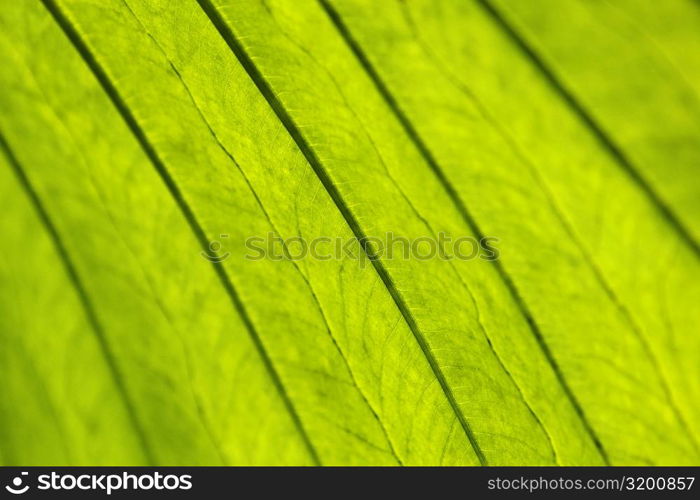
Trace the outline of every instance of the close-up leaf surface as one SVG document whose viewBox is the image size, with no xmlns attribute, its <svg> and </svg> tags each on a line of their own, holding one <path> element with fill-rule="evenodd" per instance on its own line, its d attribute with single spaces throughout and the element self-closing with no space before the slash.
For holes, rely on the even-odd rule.
<svg viewBox="0 0 700 500">
<path fill-rule="evenodd" d="M 656 7 L 650 2 L 439 0 L 26 0 L 0 8 L 0 145 L 1 191 L 0 290 L 0 461 L 5 465 L 692 465 L 700 464 L 700 184 L 696 89 L 697 55 L 682 52 L 700 44 L 700 17 L 680 0 Z M 498 258 L 397 257 L 376 251 L 387 236 L 411 242 L 494 238 Z M 244 255 L 252 238 L 281 241 L 282 257 L 251 259 Z M 330 250 L 338 240 L 349 245 L 333 258 L 293 257 L 300 247 L 321 241 Z M 611 49 L 624 56 L 624 64 L 599 65 Z"/>
</svg>

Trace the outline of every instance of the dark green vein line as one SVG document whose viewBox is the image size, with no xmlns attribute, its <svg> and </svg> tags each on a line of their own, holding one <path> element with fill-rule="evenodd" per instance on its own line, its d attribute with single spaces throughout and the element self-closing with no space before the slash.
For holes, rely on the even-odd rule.
<svg viewBox="0 0 700 500">
<path fill-rule="evenodd" d="M 464 86 L 459 82 L 454 82 L 455 86 L 469 97 L 485 117 L 505 140 L 511 149 L 528 167 L 542 188 L 555 214 L 591 269 L 600 286 L 628 324 L 639 341 L 658 375 L 661 387 L 673 412 L 681 426 L 689 437 L 691 444 L 696 450 L 700 449 L 691 428 L 679 407 L 661 365 L 641 327 L 627 307 L 617 295 L 614 289 L 605 276 L 603 271 L 577 235 L 576 231 L 557 203 L 546 182 L 528 156 L 520 149 L 515 140 L 497 121 L 486 109 L 485 105 L 476 97 L 472 91 Z M 549 77 L 556 78 L 547 67 L 542 67 L 536 62 L 536 66 Z M 533 51 L 534 56 L 543 66 L 544 64 Z M 488 0 L 476 0 L 483 4 L 488 4 Z M 517 33 L 513 32 L 510 36 L 521 37 Z M 569 93 L 563 86 L 561 91 Z M 581 113 L 585 114 L 585 110 L 581 108 Z M 571 106 L 579 104 L 575 102 Z M 503 29 L 508 30 L 504 25 Z"/>
<path fill-rule="evenodd" d="M 451 83 L 457 89 L 472 102 L 483 117 L 494 129 L 520 161 L 527 167 L 541 188 L 555 216 L 560 222 L 564 230 L 581 254 L 584 261 L 589 267 L 594 277 L 604 292 L 627 323 L 641 345 L 659 376 L 661 387 L 677 419 L 697 449 L 692 433 L 679 408 L 675 401 L 670 386 L 652 349 L 642 330 L 626 307 L 618 297 L 595 260 L 582 242 L 573 226 L 557 203 L 556 198 L 536 166 L 526 153 L 522 151 L 517 142 L 512 136 L 489 111 L 486 106 L 477 96 L 470 87 L 458 79 L 427 42 L 420 35 L 418 26 L 412 17 L 406 4 L 402 0 L 402 6 L 405 17 L 415 38 L 427 56 L 435 66 Z"/>
<path fill-rule="evenodd" d="M 471 100 L 487 122 L 493 127 L 520 161 L 527 166 L 541 188 L 555 216 L 561 224 L 565 232 L 572 241 L 603 291 L 613 304 L 638 340 L 658 375 L 662 390 L 677 419 L 685 431 L 690 437 L 694 447 L 698 448 L 690 428 L 676 402 L 671 387 L 651 346 L 643 332 L 641 326 L 637 323 L 632 314 L 619 298 L 595 259 L 582 242 L 573 226 L 557 202 L 547 183 L 529 156 L 521 150 L 516 141 L 488 111 L 486 107 L 468 87 L 457 80 L 446 68 L 439 64 L 437 56 L 432 54 L 431 58 L 439 69 L 467 98 Z"/>
<path fill-rule="evenodd" d="M 54 0 L 42 0 L 44 5 L 64 32 L 94 74 L 163 180 L 184 216 L 203 250 L 207 251 L 209 242 L 204 231 L 174 180 L 132 113 L 104 70 L 72 24 L 56 4 Z M 212 262 L 215 271 L 234 307 L 241 317 L 260 356 L 311 457 L 315 464 L 320 465 L 320 460 L 270 358 L 258 333 L 225 269 L 221 263 Z"/>
<path fill-rule="evenodd" d="M 608 281 L 603 271 L 581 240 L 569 219 L 556 201 L 555 197 L 542 175 L 529 157 L 520 148 L 515 140 L 487 110 L 483 103 L 468 89 L 455 81 L 455 85 L 471 99 L 484 117 L 501 136 L 516 156 L 527 166 L 542 189 L 554 214 L 590 269 L 594 277 L 607 297 L 613 304 L 640 343 L 652 366 L 658 375 L 660 385 L 669 405 L 681 426 L 688 435 L 694 448 L 698 451 L 698 446 L 691 429 L 677 403 L 670 385 L 658 359 L 642 328 L 624 303 L 618 296 L 613 287 Z"/>
<path fill-rule="evenodd" d="M 173 72 L 183 87 L 189 99 L 216 145 L 233 164 L 241 175 L 247 187 L 267 221 L 277 234 L 281 234 L 274 223 L 244 170 L 234 156 L 222 142 L 200 106 L 182 75 L 157 39 L 151 34 L 138 16 L 131 8 L 126 0 L 122 0 L 126 8 L 138 23 L 143 32 L 149 37 L 164 57 Z M 391 453 L 398 463 L 403 465 L 402 461 L 397 454 L 382 421 L 368 400 L 357 381 L 349 362 L 331 330 L 330 324 L 312 285 L 295 260 L 290 257 L 289 249 L 283 240 L 282 246 L 286 256 L 308 288 L 317 309 L 323 320 L 325 328 L 336 350 L 342 359 L 351 379 L 361 398 L 370 411 L 380 427 L 389 445 Z M 381 449 L 378 445 L 373 445 L 376 449 Z M 218 450 L 218 443 L 213 444 Z"/>
<path fill-rule="evenodd" d="M 345 96 L 334 75 L 314 57 L 312 53 L 296 41 L 292 42 L 311 58 L 328 76 L 344 103 L 359 125 L 375 153 L 386 175 L 409 207 L 417 219 L 421 221 L 437 241 L 437 235 L 432 225 L 418 210 L 390 171 L 378 146 Z M 558 460 L 557 453 L 549 433 L 539 417 L 530 404 L 520 386 L 511 373 L 493 344 L 486 328 L 481 320 L 481 315 L 477 301 L 470 287 L 456 268 L 453 261 L 449 261 L 450 267 L 469 297 L 476 312 L 478 326 L 498 364 L 516 389 L 527 409 L 546 437 L 552 451 L 554 462 Z M 291 37 L 286 37 L 291 41 Z"/>
<path fill-rule="evenodd" d="M 410 208 L 413 213 L 426 227 L 437 240 L 436 233 L 429 221 L 422 216 L 390 171 L 379 148 L 373 138 L 360 119 L 355 110 L 347 99 L 338 81 L 328 68 L 317 59 L 310 50 L 305 47 L 286 31 L 280 24 L 275 13 L 270 7 L 267 0 L 261 0 L 265 9 L 282 35 L 291 43 L 306 55 L 319 68 L 324 72 L 338 93 L 347 109 L 353 116 L 376 155 L 387 177 Z M 497 361 L 518 392 L 529 412 L 542 430 L 550 445 L 555 463 L 558 459 L 551 437 L 541 420 L 525 397 L 521 388 L 505 365 L 492 343 L 486 329 L 481 321 L 477 302 L 471 289 L 454 266 L 454 262 L 450 261 L 450 265 L 453 271 L 470 298 L 473 305 L 477 312 L 477 318 L 479 326 L 487 342 Z"/>
<path fill-rule="evenodd" d="M 102 206 L 110 221 L 112 226 L 122 243 L 139 267 L 142 276 L 149 288 L 154 301 L 164 318 L 181 338 L 181 333 L 172 320 L 169 313 L 156 292 L 152 280 L 143 268 L 133 249 L 121 233 L 112 212 L 108 207 L 101 190 L 90 173 L 89 177 Z M 45 94 L 32 69 L 25 64 L 26 68 L 45 103 L 65 133 L 66 137 L 71 141 L 87 171 L 90 172 L 89 162 L 77 145 L 73 131 L 65 122 L 59 111 L 55 109 L 50 100 Z M 214 438 L 213 432 L 206 416 L 199 397 L 194 390 L 192 383 L 191 362 L 183 344 L 183 352 L 189 386 L 197 411 L 204 428 L 219 456 L 222 464 L 226 463 L 223 452 L 220 448 L 219 444 Z"/>
<path fill-rule="evenodd" d="M 102 354 L 115 383 L 117 390 L 124 404 L 129 419 L 135 431 L 136 436 L 143 450 L 145 457 L 149 464 L 156 465 L 155 456 L 146 437 L 144 430 L 138 418 L 135 407 L 128 394 L 122 373 L 119 368 L 95 309 L 81 280 L 78 272 L 60 235 L 37 193 L 33 187 L 21 164 L 2 134 L 0 134 L 0 147 L 7 158 L 22 187 L 29 198 L 54 245 L 67 274 L 77 294 L 87 318 L 96 336 Z"/>
<path fill-rule="evenodd" d="M 629 177 L 657 208 L 662 216 L 696 255 L 700 257 L 700 243 L 696 241 L 691 232 L 676 215 L 673 210 L 663 198 L 643 176 L 621 148 L 595 119 L 591 114 L 548 65 L 545 61 L 505 17 L 489 0 L 475 0 L 510 39 L 525 55 L 540 72 L 549 84 L 592 133 L 604 148 Z"/>
<path fill-rule="evenodd" d="M 359 44 L 354 38 L 338 13 L 327 0 L 318 0 L 339 32 L 372 80 L 378 90 L 403 127 L 406 132 L 442 185 L 464 220 L 476 236 L 481 240 L 483 233 L 457 192 L 437 162 L 427 146 L 399 105 Z M 500 277 L 506 286 L 534 335 L 537 342 L 554 372 L 566 395 L 605 462 L 610 463 L 607 454 L 584 412 L 583 408 L 574 395 L 530 311 L 514 283 L 499 261 L 495 260 L 493 263 Z"/>
<path fill-rule="evenodd" d="M 199 4 L 230 48 L 297 145 L 350 227 L 364 252 L 369 255 L 371 250 L 367 246 L 367 237 L 361 228 L 357 220 L 348 207 L 313 149 L 306 140 L 298 127 L 243 47 L 241 43 L 210 0 L 197 0 Z M 481 464 L 487 466 L 487 461 L 480 447 L 447 382 L 443 373 L 418 327 L 416 322 L 384 266 L 379 260 L 368 257 L 415 337 L 462 427 Z"/>
</svg>

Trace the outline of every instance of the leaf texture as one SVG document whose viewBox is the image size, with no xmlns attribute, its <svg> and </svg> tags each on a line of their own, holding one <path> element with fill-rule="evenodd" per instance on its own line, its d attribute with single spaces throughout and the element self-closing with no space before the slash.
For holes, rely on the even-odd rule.
<svg viewBox="0 0 700 500">
<path fill-rule="evenodd" d="M 663 19 L 683 19 L 677 31 L 666 33 L 651 5 L 473 1 L 371 0 L 44 0 L 18 3 L 0 10 L 2 195 L 0 354 L 0 384 L 8 389 L 0 404 L 0 459 L 5 464 L 546 465 L 697 464 L 700 457 L 700 287 L 697 242 L 698 178 L 693 168 L 697 147 L 693 98 L 694 55 L 679 53 L 682 43 L 699 43 L 678 1 L 662 7 Z M 389 233 L 409 241 L 440 236 L 499 238 L 500 259 L 373 259 L 373 243 Z M 613 46 L 629 51 L 629 64 L 642 75 L 651 59 L 674 75 L 640 81 L 618 67 L 597 68 L 598 55 Z M 351 242 L 339 259 L 290 258 L 293 242 L 331 238 Z M 245 239 L 266 234 L 281 238 L 287 259 L 243 259 Z M 641 54 L 613 35 L 622 24 L 646 44 Z M 201 257 L 223 240 L 232 256 L 212 262 Z M 560 23 L 561 15 L 592 42 L 586 47 Z M 659 90 L 659 97 L 639 112 L 639 95 Z M 605 29 L 591 25 L 605 16 Z"/>
</svg>

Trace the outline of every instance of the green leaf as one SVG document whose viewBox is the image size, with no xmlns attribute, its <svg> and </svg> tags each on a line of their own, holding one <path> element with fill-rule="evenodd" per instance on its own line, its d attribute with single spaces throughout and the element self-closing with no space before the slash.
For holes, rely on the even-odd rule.
<svg viewBox="0 0 700 500">
<path fill-rule="evenodd" d="M 0 459 L 5 464 L 580 465 L 587 464 L 698 464 L 700 432 L 700 270 L 693 226 L 699 188 L 689 163 L 699 151 L 689 115 L 677 101 L 659 99 L 647 118 L 628 130 L 618 115 L 634 105 L 634 96 L 612 101 L 605 92 L 624 94 L 629 87 L 622 73 L 606 89 L 572 69 L 565 85 L 497 8 L 484 2 L 445 1 L 297 0 L 46 0 L 17 3 L 0 11 L 2 189 L 0 364 Z M 389 232 L 395 240 L 498 237 L 499 259 L 370 258 Z M 350 243 L 336 258 L 290 258 L 300 245 L 326 238 Z M 283 240 L 281 258 L 246 259 L 251 237 Z M 590 64 L 579 37 L 570 37 L 561 65 Z M 688 151 L 671 183 L 662 174 L 673 141 Z M 663 113 L 681 117 L 663 131 L 669 142 L 651 140 Z M 654 79 L 645 85 L 674 95 L 680 83 Z M 584 34 L 591 30 L 582 15 L 569 21 Z M 532 9 L 532 23 L 555 22 Z M 636 10 L 661 34 L 647 10 Z M 668 35 L 668 50 L 677 51 L 678 39 Z M 614 43 L 601 35 L 598 46 Z"/>
<path fill-rule="evenodd" d="M 577 0 L 564 3 L 537 0 L 532 2 L 494 2 L 503 11 L 501 22 L 511 24 L 510 30 L 520 33 L 524 43 L 537 54 L 556 85 L 572 94 L 573 103 L 601 136 L 602 140 L 632 177 L 698 251 L 700 239 L 700 205 L 697 201 L 700 178 L 697 174 L 700 152 L 696 146 L 700 128 L 700 78 L 700 40 L 697 35 L 700 11 L 692 2 L 673 0 L 661 3 L 645 0 L 632 2 L 628 0 L 588 2 Z M 574 26 L 558 22 L 562 18 L 576 19 Z M 586 37 L 586 51 L 581 50 L 578 41 Z"/>
</svg>

